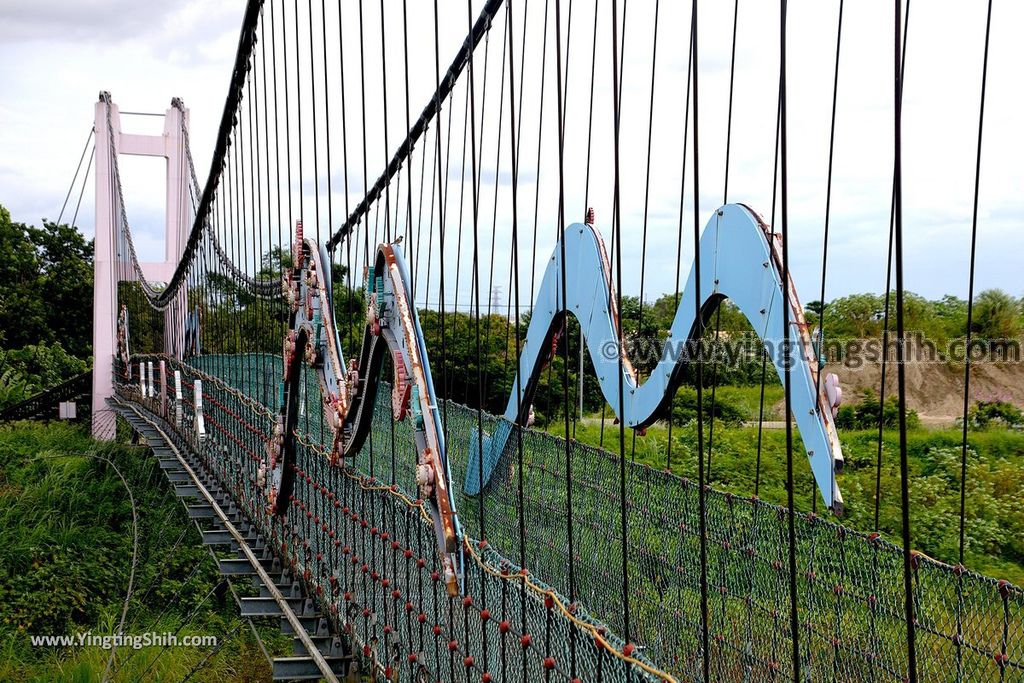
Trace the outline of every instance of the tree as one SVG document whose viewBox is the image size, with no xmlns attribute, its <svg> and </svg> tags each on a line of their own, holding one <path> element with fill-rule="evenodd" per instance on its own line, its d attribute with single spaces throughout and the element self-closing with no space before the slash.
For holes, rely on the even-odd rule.
<svg viewBox="0 0 1024 683">
<path fill-rule="evenodd" d="M 51 333 L 50 340 L 59 341 L 74 356 L 85 359 L 92 354 L 93 245 L 78 230 L 65 224 L 56 224 L 44 219 L 42 228 L 28 227 L 28 233 L 36 249 L 40 272 L 47 325 Z"/>
<path fill-rule="evenodd" d="M 881 320 L 884 313 L 884 305 L 883 298 L 874 294 L 855 294 L 832 301 L 829 305 L 828 329 L 825 333 L 835 337 L 847 336 L 857 338 L 864 338 L 877 335 L 881 329 Z"/>
<path fill-rule="evenodd" d="M 992 342 L 1013 339 L 1019 336 L 1021 329 L 1020 315 L 1017 301 L 1001 289 L 989 289 L 980 293 L 975 300 L 973 309 L 972 334 Z"/>
<path fill-rule="evenodd" d="M 29 344 L 60 341 L 71 354 L 86 359 L 91 353 L 93 278 L 92 258 L 93 246 L 77 230 L 65 224 L 56 224 L 44 219 L 40 229 L 11 221 L 9 210 L 0 206 L 0 285 L 0 344 L 7 348 L 18 348 Z"/>
<path fill-rule="evenodd" d="M 0 261 L 0 344 L 6 347 L 20 347 L 39 340 L 42 334 L 46 332 L 45 311 L 42 301 L 42 292 L 39 288 L 39 266 L 35 248 L 24 225 L 12 222 L 9 211 L 0 205 L 0 254 L 4 254 Z"/>
</svg>

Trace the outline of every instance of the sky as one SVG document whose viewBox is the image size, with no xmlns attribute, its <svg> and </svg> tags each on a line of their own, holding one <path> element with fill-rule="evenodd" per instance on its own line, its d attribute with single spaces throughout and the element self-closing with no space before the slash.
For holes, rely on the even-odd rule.
<svg viewBox="0 0 1024 683">
<path fill-rule="evenodd" d="M 109 90 L 123 111 L 162 113 L 176 95 L 190 108 L 192 147 L 201 183 L 206 175 L 233 62 L 244 5 L 240 0 L 186 0 L 174 3 L 99 0 L 89 3 L 6 1 L 0 5 L 0 201 L 18 222 L 57 218 L 92 123 L 98 91 Z M 966 296 L 986 4 L 981 0 L 913 2 L 910 19 L 903 115 L 905 261 L 907 288 L 930 298 Z M 646 300 L 673 290 L 676 258 L 689 265 L 693 245 L 678 249 L 682 128 L 688 62 L 689 2 L 658 3 L 658 44 L 650 182 L 645 172 L 655 4 L 652 0 L 631 0 L 624 46 L 622 172 L 625 294 L 638 294 L 643 273 Z M 893 37 L 891 2 L 846 2 L 838 93 L 826 298 L 883 290 L 892 177 Z M 838 0 L 792 0 L 789 4 L 789 56 L 788 81 L 790 251 L 797 288 L 804 302 L 819 298 Z M 1020 269 L 1024 212 L 1024 128 L 1019 124 L 1024 98 L 1018 83 L 1024 62 L 1016 36 L 1024 21 L 1024 5 L 1013 0 L 994 0 L 979 200 L 977 291 L 994 286 L 1024 296 Z M 774 2 L 739 0 L 728 201 L 744 202 L 770 218 L 778 57 L 778 5 Z M 704 223 L 723 199 L 733 3 L 700 4 L 700 217 Z M 582 215 L 593 6 L 577 0 L 566 58 L 566 202 L 572 222 Z M 122 156 L 121 169 L 129 217 L 141 259 L 154 260 L 163 253 L 164 171 L 160 160 Z M 607 240 L 612 154 L 610 139 L 610 69 L 602 70 L 595 85 L 595 176 L 589 198 Z M 429 5 L 411 1 L 411 78 L 410 99 L 414 118 L 433 91 L 433 32 Z M 520 145 L 533 150 L 539 130 L 549 131 L 538 170 L 521 161 L 520 195 L 536 195 L 545 218 L 557 209 L 557 160 L 550 127 L 525 123 Z M 525 77 L 519 107 L 535 112 L 540 89 L 539 37 L 543 27 L 543 2 L 530 0 L 526 25 L 535 34 L 521 65 Z M 382 171 L 385 157 L 379 111 L 381 67 L 369 60 L 369 181 Z M 362 197 L 361 155 L 346 185 L 341 170 L 303 185 L 304 196 L 328 186 L 337 207 Z M 464 3 L 442 0 L 441 68 L 450 61 L 466 32 Z M 508 280 L 508 204 L 499 202 L 493 245 L 486 233 L 481 249 L 497 262 L 497 283 Z M 600 1 L 597 65 L 610 64 L 608 0 Z M 492 141 L 481 152 L 482 176 L 507 185 L 508 168 L 496 168 Z M 533 266 L 538 275 L 555 243 L 552 228 L 541 227 Z M 122 116 L 126 132 L 156 133 L 163 125 L 156 117 Z M 387 125 L 392 150 L 404 133 L 404 115 L 395 95 Z M 76 223 L 91 238 L 94 206 L 90 179 Z M 496 126 L 500 90 L 492 85 L 480 126 Z M 495 32 L 477 56 L 499 63 L 502 33 Z M 683 208 L 685 229 L 692 230 L 693 195 L 689 168 Z M 337 66 L 330 66 L 328 97 L 339 95 Z M 389 82 L 401 82 L 400 59 L 388 61 Z M 545 93 L 553 98 L 554 66 L 549 60 Z M 640 236 L 645 215 L 649 224 L 646 261 Z M 336 26 L 338 7 L 323 10 L 328 26 Z M 457 112 L 466 95 L 457 87 L 450 106 Z M 351 18 L 356 2 L 341 0 L 341 13 Z M 399 3 L 389 3 L 385 16 L 391 26 Z M 368 27 L 381 19 L 367 1 Z M 68 223 L 77 197 L 73 196 L 63 220 Z M 484 194 L 480 215 L 492 212 Z M 368 54 L 379 54 L 380 42 L 368 46 Z M 457 158 L 448 178 L 459 177 Z"/>
</svg>

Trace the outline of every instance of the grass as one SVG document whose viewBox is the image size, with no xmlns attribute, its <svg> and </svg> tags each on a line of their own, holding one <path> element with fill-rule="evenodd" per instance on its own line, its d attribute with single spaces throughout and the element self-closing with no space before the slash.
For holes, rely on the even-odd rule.
<svg viewBox="0 0 1024 683">
<path fill-rule="evenodd" d="M 99 646 L 69 647 L 31 647 L 29 635 L 109 634 L 116 632 L 132 567 L 133 517 L 130 497 L 110 462 L 123 474 L 135 498 L 139 535 L 135 587 L 124 630 L 128 634 L 177 632 L 181 635 L 234 635 L 199 669 L 192 681 L 247 681 L 268 679 L 270 670 L 247 625 L 240 622 L 230 596 L 214 590 L 220 580 L 213 559 L 199 544 L 199 536 L 164 481 L 155 462 L 144 449 L 121 442 L 106 444 L 93 441 L 80 428 L 63 423 L 21 423 L 0 428 L 0 680 L 85 682 L 102 680 L 111 653 Z M 112 669 L 114 681 L 180 681 L 212 651 L 209 647 L 152 648 L 118 648 Z M 260 628 L 277 649 L 284 645 L 276 629 Z"/>
</svg>

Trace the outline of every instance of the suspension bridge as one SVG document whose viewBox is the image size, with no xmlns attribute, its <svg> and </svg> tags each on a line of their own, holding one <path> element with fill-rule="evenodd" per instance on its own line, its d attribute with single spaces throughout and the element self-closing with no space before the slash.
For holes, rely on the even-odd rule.
<svg viewBox="0 0 1024 683">
<path fill-rule="evenodd" d="M 427 5 L 248 1 L 208 178 L 201 185 L 189 143 L 189 109 L 172 99 L 160 136 L 127 133 L 112 94 L 102 91 L 95 107 L 96 228 L 93 371 L 19 408 L 21 417 L 91 391 L 89 418 L 96 438 L 113 439 L 119 419 L 145 439 L 229 578 L 251 579 L 259 595 L 238 597 L 241 616 L 278 618 L 295 643 L 294 656 L 273 658 L 274 679 L 457 681 L 1024 681 L 1024 594 L 1017 586 L 930 558 L 912 548 L 906 458 L 904 344 L 898 344 L 903 536 L 893 540 L 842 525 L 842 437 L 834 423 L 843 390 L 818 349 L 827 324 L 808 325 L 791 272 L 787 175 L 786 1 L 780 5 L 780 64 L 769 219 L 728 188 L 728 144 L 724 202 L 712 207 L 701 194 L 699 156 L 701 31 L 695 2 L 686 38 L 659 36 L 659 2 L 641 22 L 623 2 L 493 0 Z M 664 469 L 637 462 L 627 443 L 657 421 L 667 421 L 677 388 L 693 380 L 701 403 L 707 334 L 727 298 L 764 342 L 764 372 L 777 374 L 785 388 L 786 452 L 763 455 L 786 460 L 787 506 L 708 487 L 713 420 L 697 409 L 693 447 L 673 454 L 671 435 Z M 659 360 L 646 372 L 633 367 L 622 318 L 623 269 L 675 271 L 675 314 Z M 682 96 L 672 132 L 679 211 L 671 233 L 676 253 L 648 255 L 648 210 L 656 97 L 669 89 Z M 124 154 L 163 157 L 167 163 L 165 258 L 145 263 L 137 254 L 118 158 Z M 894 122 L 893 190 L 889 258 L 895 302 L 892 336 L 904 339 L 900 113 L 909 7 L 896 2 L 891 45 Z M 614 422 L 607 450 L 577 442 L 571 424 L 569 362 L 585 367 Z M 628 103 L 643 110 L 646 169 L 624 161 L 622 111 L 628 81 L 650 82 L 649 100 Z M 657 52 L 670 48 L 688 62 L 686 81 L 656 84 Z M 814 513 L 794 509 L 794 469 L 808 468 L 816 488 Z M 652 56 L 647 74 L 625 73 L 623 51 L 641 36 Z M 532 424 L 543 393 L 565 424 L 551 433 Z M 482 360 L 493 344 L 502 349 L 512 380 L 501 385 Z M 832 104 L 833 141 L 843 38 L 840 0 Z M 454 367 L 450 352 L 458 344 L 475 349 L 476 367 Z M 623 263 L 623 241 L 643 240 L 643 263 Z M 671 473 L 672 458 L 697 460 L 696 480 Z M 624 202 L 642 203 L 642 226 L 623 218 Z M 822 300 L 830 218 L 826 208 Z M 570 355 L 570 320 L 580 339 Z M 984 84 L 976 139 L 983 130 Z"/>
</svg>

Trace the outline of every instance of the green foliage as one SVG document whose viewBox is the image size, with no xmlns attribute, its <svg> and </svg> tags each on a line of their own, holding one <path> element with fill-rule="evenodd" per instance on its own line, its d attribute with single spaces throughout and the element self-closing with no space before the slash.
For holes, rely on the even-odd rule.
<svg viewBox="0 0 1024 683">
<path fill-rule="evenodd" d="M 848 403 L 841 406 L 836 417 L 836 426 L 840 429 L 878 429 L 880 416 L 884 427 L 897 429 L 899 420 L 899 411 L 898 398 L 894 396 L 888 396 L 882 406 L 875 391 L 864 390 L 859 401 L 855 403 Z M 906 422 L 908 429 L 915 429 L 920 426 L 920 419 L 915 410 L 908 409 L 906 413 Z"/>
<path fill-rule="evenodd" d="M 965 564 L 971 569 L 1021 585 L 1024 581 L 1024 512 L 1019 503 L 1019 492 L 1024 484 L 1024 431 L 992 429 L 969 433 L 965 495 Z M 914 429 L 908 432 L 907 447 L 913 547 L 939 560 L 954 564 L 958 561 L 961 437 L 960 429 L 937 430 Z M 880 471 L 880 509 L 878 531 L 898 545 L 901 531 L 899 440 L 897 429 L 885 429 L 882 440 L 881 467 L 878 471 L 878 425 L 862 430 L 839 430 L 847 467 L 836 479 L 845 499 L 844 525 L 865 532 L 874 532 L 875 482 Z M 715 419 L 713 450 L 708 467 L 710 485 L 717 489 L 747 496 L 757 493 L 761 499 L 780 505 L 787 503 L 785 430 L 764 428 L 759 437 L 757 426 L 739 426 Z M 666 423 L 655 423 L 643 437 L 625 428 L 625 457 L 693 479 L 697 478 L 695 421 L 673 425 L 670 442 Z M 793 448 L 796 509 L 809 512 L 818 495 L 797 431 Z M 583 443 L 601 447 L 615 454 L 619 452 L 619 426 L 587 418 L 576 426 L 576 438 Z M 706 450 L 711 426 L 705 421 L 704 441 Z"/>
<path fill-rule="evenodd" d="M 30 384 L 42 388 L 53 386 L 89 369 L 89 364 L 84 360 L 69 354 L 59 342 L 48 345 L 44 342 L 15 350 L 7 351 L 0 349 L 0 369 L 10 369 Z"/>
<path fill-rule="evenodd" d="M 1021 331 L 1021 312 L 1019 302 L 1003 291 L 998 289 L 990 289 L 982 292 L 975 299 L 972 316 L 972 332 L 980 337 L 991 341 L 1013 339 L 1017 338 Z"/>
<path fill-rule="evenodd" d="M 65 224 L 58 225 L 44 219 L 40 228 L 12 222 L 9 211 L 0 206 L 0 285 L 0 344 L 6 348 L 16 348 L 35 343 L 60 341 L 70 354 L 85 359 L 91 355 L 93 278 L 93 246 L 76 229 Z"/>
<path fill-rule="evenodd" d="M 37 391 L 36 387 L 32 384 L 17 370 L 11 367 L 7 367 L 0 370 L 0 409 L 13 405 L 29 398 Z"/>
<path fill-rule="evenodd" d="M 75 681 L 100 680 L 110 652 L 98 647 L 66 648 L 31 648 L 28 634 L 69 635 L 87 631 L 100 635 L 116 631 L 131 568 L 133 516 L 130 496 L 111 465 L 100 458 L 109 458 L 123 474 L 135 498 L 139 528 L 139 558 L 125 632 L 138 635 L 147 631 L 223 635 L 239 624 L 233 603 L 206 597 L 219 579 L 215 564 L 199 542 L 198 534 L 165 484 L 156 462 L 142 448 L 93 442 L 84 431 L 64 423 L 37 424 L 21 423 L 0 429 L 0 680 Z M 269 676 L 245 628 L 206 666 L 199 680 L 261 680 Z M 179 680 L 209 652 L 202 648 L 177 648 L 163 652 L 145 680 Z M 113 680 L 137 680 L 160 652 L 159 646 L 135 651 L 119 649 L 115 666 L 122 667 Z M 194 608 L 197 612 L 190 622 L 185 619 Z"/>
<path fill-rule="evenodd" d="M 971 426 L 982 429 L 991 427 L 1000 426 L 1019 428 L 1024 426 L 1024 413 L 1021 409 L 1009 402 L 1001 400 L 993 400 L 989 401 L 977 401 L 968 413 L 968 421 Z"/>
<path fill-rule="evenodd" d="M 716 420 L 726 423 L 737 425 L 743 421 L 747 416 L 744 411 L 725 396 L 716 394 L 712 403 L 712 392 L 704 391 L 701 398 L 703 406 L 703 417 L 705 421 L 710 420 L 713 415 Z M 696 390 L 689 387 L 683 387 L 677 392 L 672 404 L 672 418 L 675 423 L 684 423 L 696 419 L 697 411 L 697 401 Z"/>
</svg>

